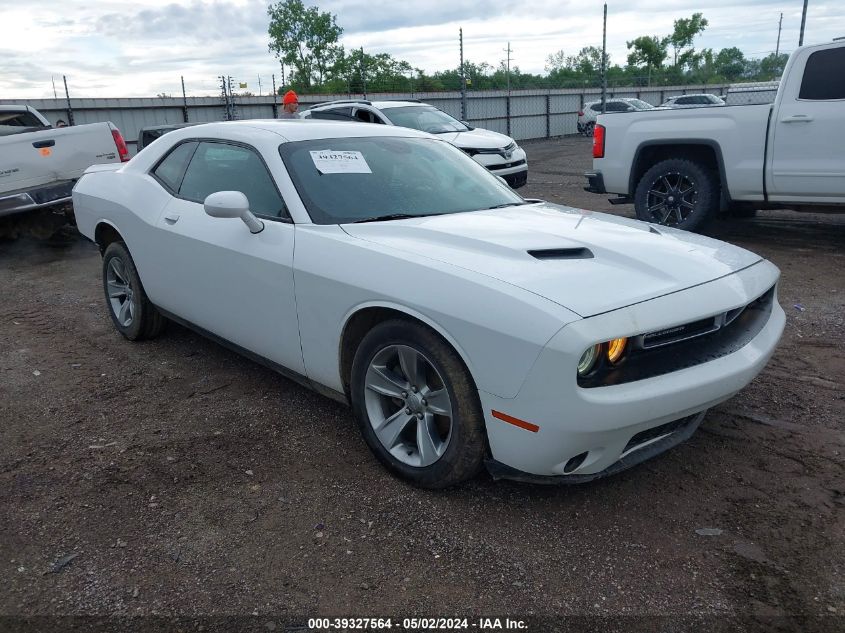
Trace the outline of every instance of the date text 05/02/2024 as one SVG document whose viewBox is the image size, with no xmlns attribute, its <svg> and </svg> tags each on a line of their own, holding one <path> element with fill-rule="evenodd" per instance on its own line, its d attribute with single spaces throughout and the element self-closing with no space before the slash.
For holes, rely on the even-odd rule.
<svg viewBox="0 0 845 633">
<path fill-rule="evenodd" d="M 504 630 L 528 630 L 528 625 L 524 620 L 507 618 L 490 617 L 468 618 L 427 617 L 415 618 L 363 618 L 350 617 L 346 618 L 308 618 L 308 630 L 319 631 L 386 630 L 395 629 L 409 631 L 452 630 L 473 630 L 482 632 Z"/>
</svg>

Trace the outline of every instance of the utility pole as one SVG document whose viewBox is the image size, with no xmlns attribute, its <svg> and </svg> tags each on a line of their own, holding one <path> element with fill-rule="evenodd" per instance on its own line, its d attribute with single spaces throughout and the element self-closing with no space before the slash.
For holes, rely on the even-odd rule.
<svg viewBox="0 0 845 633">
<path fill-rule="evenodd" d="M 510 46 L 510 42 L 509 41 L 505 50 L 507 54 L 506 71 L 507 86 L 506 109 L 506 132 L 509 137 L 511 134 L 511 99 L 510 76 L 510 66 L 512 50 Z"/>
<path fill-rule="evenodd" d="M 274 97 L 277 95 L 275 79 L 275 74 L 273 74 L 272 77 L 272 88 L 273 92 L 272 93 Z"/>
<path fill-rule="evenodd" d="M 257 96 L 262 96 L 261 81 L 260 75 L 258 75 L 258 85 L 259 95 Z"/>
<path fill-rule="evenodd" d="M 360 74 L 362 83 L 363 91 L 363 95 L 364 99 L 367 99 L 366 76 L 366 68 L 363 47 L 360 48 L 361 54 Z"/>
<path fill-rule="evenodd" d="M 510 96 L 510 68 L 511 56 L 512 50 L 510 46 L 510 42 L 508 42 L 506 49 L 502 49 L 507 53 L 507 63 L 506 70 L 507 88 L 508 96 Z"/>
<path fill-rule="evenodd" d="M 778 59 L 779 51 L 779 47 L 781 35 L 782 25 L 783 14 L 781 11 L 779 21 L 778 34 L 776 48 L 776 60 Z"/>
<path fill-rule="evenodd" d="M 54 76 L 51 75 L 51 79 L 53 88 L 54 95 L 54 99 L 57 99 L 57 94 L 55 85 L 55 81 Z"/>
<path fill-rule="evenodd" d="M 461 81 L 460 85 L 461 93 L 461 120 L 466 121 L 467 117 L 466 88 L 466 78 L 464 62 L 463 45 L 462 28 L 459 28 L 459 35 L 460 59 L 460 77 Z"/>
<path fill-rule="evenodd" d="M 607 4 L 604 2 L 603 17 L 603 38 L 602 55 L 601 74 L 602 90 L 601 97 L 602 113 L 606 113 L 606 96 L 607 90 L 606 67 L 606 62 L 607 58 L 606 51 L 606 37 L 607 15 Z"/>
<path fill-rule="evenodd" d="M 808 0 L 804 0 L 803 7 L 801 25 L 800 29 L 799 42 L 799 47 L 803 45 L 806 19 L 808 7 Z"/>
</svg>

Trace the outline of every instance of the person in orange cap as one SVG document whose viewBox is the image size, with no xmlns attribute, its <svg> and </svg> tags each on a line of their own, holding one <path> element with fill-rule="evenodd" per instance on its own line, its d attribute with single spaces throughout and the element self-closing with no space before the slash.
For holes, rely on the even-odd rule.
<svg viewBox="0 0 845 633">
<path fill-rule="evenodd" d="M 283 107 L 282 113 L 280 114 L 280 118 L 299 118 L 297 114 L 298 106 L 298 98 L 296 94 L 293 90 L 289 90 L 284 96 L 282 101 Z"/>
</svg>

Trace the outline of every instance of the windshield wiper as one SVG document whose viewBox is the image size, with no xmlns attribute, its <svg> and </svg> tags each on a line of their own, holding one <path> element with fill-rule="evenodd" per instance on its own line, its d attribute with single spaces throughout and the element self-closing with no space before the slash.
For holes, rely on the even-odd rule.
<svg viewBox="0 0 845 633">
<path fill-rule="evenodd" d="M 519 202 L 505 203 L 491 206 L 486 208 L 486 210 L 489 210 L 509 207 L 512 206 L 519 206 L 529 204 L 533 204 L 528 201 L 521 201 Z"/>
<path fill-rule="evenodd" d="M 363 223 L 380 221 L 384 221 L 404 219 L 425 217 L 429 217 L 426 215 L 417 215 L 401 213 L 394 213 L 381 216 L 376 216 L 353 221 L 352 223 Z M 436 215 L 435 213 L 430 215 Z"/>
</svg>

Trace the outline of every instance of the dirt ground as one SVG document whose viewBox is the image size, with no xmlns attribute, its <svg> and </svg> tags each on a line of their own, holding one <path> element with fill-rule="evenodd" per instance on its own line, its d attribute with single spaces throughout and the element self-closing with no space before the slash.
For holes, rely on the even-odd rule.
<svg viewBox="0 0 845 633">
<path fill-rule="evenodd" d="M 393 617 L 455 616 L 474 618 L 492 616 L 526 619 L 532 631 L 590 630 L 845 630 L 845 273 L 845 216 L 766 211 L 754 219 L 718 223 L 714 235 L 762 254 L 781 268 L 780 301 L 787 313 L 786 333 L 771 363 L 746 390 L 709 412 L 700 430 L 684 445 L 618 476 L 576 487 L 545 487 L 493 481 L 485 475 L 455 490 L 421 491 L 389 476 L 364 446 L 348 410 L 176 325 L 154 342 L 131 344 L 114 332 L 102 297 L 99 253 L 82 238 L 54 241 L 19 239 L 0 242 L 0 548 L 0 629 L 59 630 L 101 622 L 89 616 L 124 616 L 140 627 L 164 623 L 165 630 L 303 630 L 310 616 Z M 632 207 L 611 207 L 603 196 L 584 193 L 582 173 L 590 166 L 587 138 L 525 143 L 531 168 L 526 196 L 632 216 Z"/>
</svg>

